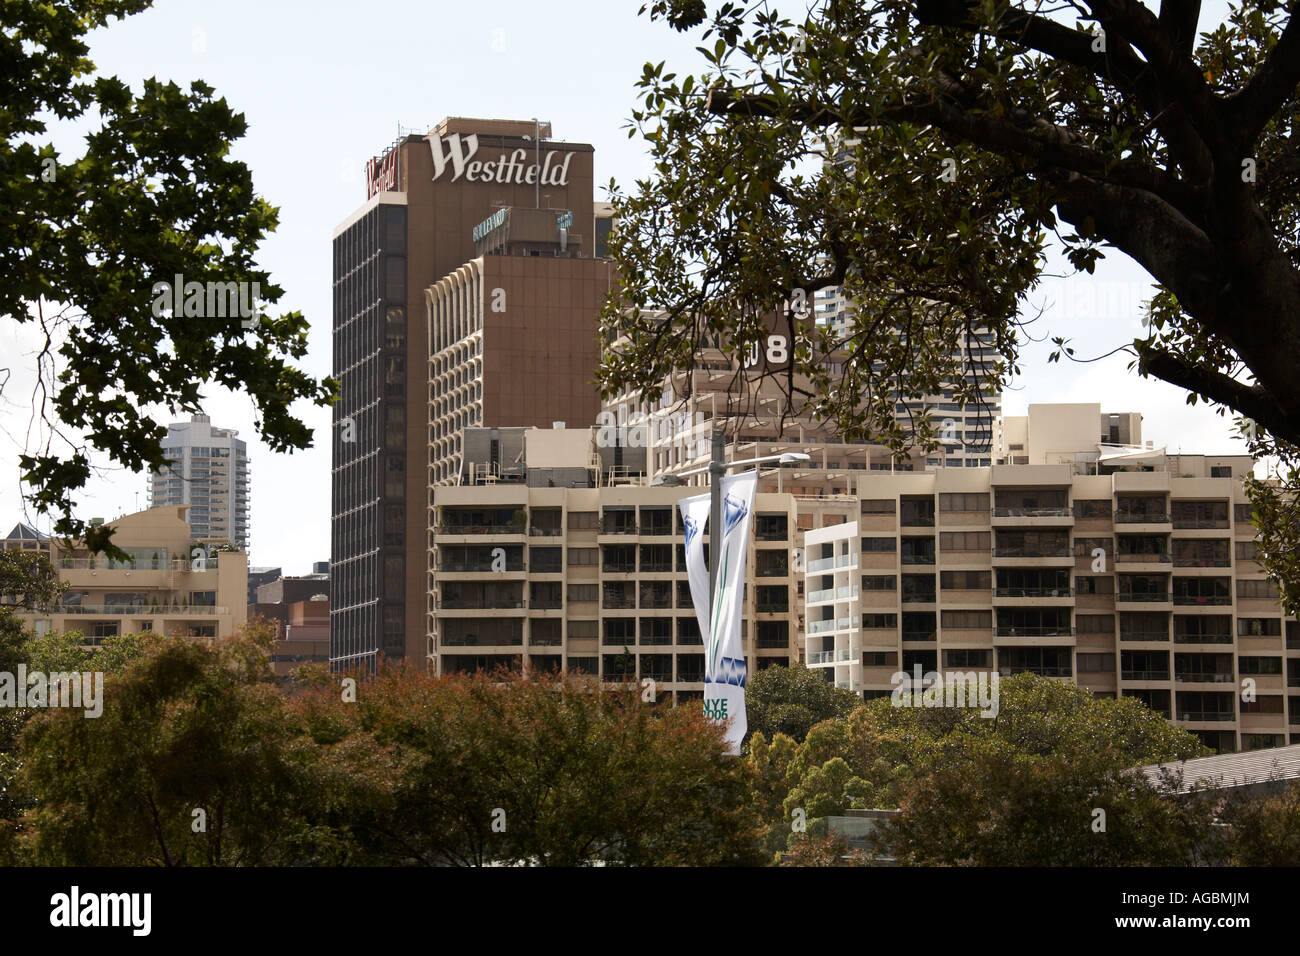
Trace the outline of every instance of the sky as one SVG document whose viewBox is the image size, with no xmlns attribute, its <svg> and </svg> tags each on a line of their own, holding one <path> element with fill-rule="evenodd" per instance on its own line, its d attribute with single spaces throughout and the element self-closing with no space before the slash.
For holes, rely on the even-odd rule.
<svg viewBox="0 0 1300 956">
<path fill-rule="evenodd" d="M 697 35 L 682 35 L 637 13 L 643 0 L 567 0 L 563 3 L 507 2 L 345 2 L 157 0 L 154 8 L 91 34 L 91 57 L 99 71 L 135 84 L 151 75 L 183 85 L 202 78 L 248 119 L 249 131 L 231 152 L 251 168 L 258 193 L 280 208 L 280 227 L 261 247 L 257 259 L 286 291 L 277 308 L 302 311 L 312 324 L 308 352 L 300 365 L 317 378 L 331 373 L 331 236 L 335 226 L 366 200 L 362 166 L 403 132 L 426 132 L 446 115 L 551 121 L 554 138 L 594 144 L 597 200 L 612 177 L 625 189 L 650 169 L 641 142 L 626 135 L 643 63 L 663 60 L 679 73 L 704 71 Z M 1042 341 L 1024 346 L 1018 377 L 1004 395 L 1004 414 L 1024 414 L 1029 403 L 1099 401 L 1106 412 L 1143 412 L 1144 437 L 1175 452 L 1244 453 L 1230 421 L 1201 406 L 1188 407 L 1183 391 L 1126 371 L 1127 354 L 1088 364 L 1047 364 L 1050 335 L 1068 335 L 1080 358 L 1103 354 L 1140 334 L 1140 303 L 1152 286 L 1145 272 L 1114 250 L 1091 277 L 1046 280 L 1030 300 L 1033 311 L 1045 310 L 1031 330 Z M 295 410 L 319 437 L 314 448 L 290 454 L 273 454 L 258 438 L 248 397 L 210 385 L 204 407 L 215 426 L 235 428 L 250 447 L 251 565 L 282 567 L 286 574 L 309 573 L 313 562 L 329 558 L 330 491 L 329 410 L 300 403 Z M 5 532 L 19 519 L 50 529 L 20 503 L 17 465 L 29 424 L 35 343 L 29 328 L 0 324 L 0 354 L 14 374 L 0 395 L 0 522 Z M 79 516 L 111 519 L 147 506 L 146 477 L 103 466 L 77 498 Z M 58 148 L 79 152 L 76 130 L 62 130 L 53 138 Z M 1200 29 L 1217 24 L 1224 4 L 1207 2 Z"/>
</svg>

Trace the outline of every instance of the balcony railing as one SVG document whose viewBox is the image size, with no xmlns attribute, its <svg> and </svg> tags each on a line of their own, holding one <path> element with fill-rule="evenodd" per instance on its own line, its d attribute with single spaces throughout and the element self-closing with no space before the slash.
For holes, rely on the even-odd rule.
<svg viewBox="0 0 1300 956">
<path fill-rule="evenodd" d="M 443 599 L 438 607 L 443 610 L 481 610 L 504 609 L 518 609 L 524 606 L 522 598 L 512 599 L 484 599 L 480 600 L 454 599 Z M 539 607 L 542 605 L 534 604 L 533 607 Z"/>
<path fill-rule="evenodd" d="M 854 559 L 853 555 L 845 554 L 825 558 L 817 559 L 808 563 L 807 567 L 808 573 L 816 573 L 837 568 L 843 568 L 851 566 Z"/>
<path fill-rule="evenodd" d="M 1055 637 L 1072 636 L 1074 632 L 1074 627 L 1067 625 L 995 625 L 995 634 L 999 637 Z"/>
<path fill-rule="evenodd" d="M 149 607 L 136 605 L 56 605 L 51 609 L 50 614 L 69 615 L 85 614 L 90 615 L 121 616 L 219 616 L 229 613 L 228 607 L 203 605 L 157 606 Z"/>
<path fill-rule="evenodd" d="M 1067 507 L 1034 508 L 1024 507 L 995 507 L 992 514 L 996 517 L 1072 517 L 1072 510 Z"/>
<path fill-rule="evenodd" d="M 1175 682 L 1182 683 L 1233 683 L 1235 679 L 1234 674 L 1218 672 L 1175 672 Z"/>
<path fill-rule="evenodd" d="M 561 536 L 564 531 L 560 528 L 540 528 L 532 525 L 529 530 L 529 536 L 542 536 L 546 537 L 555 536 Z"/>
<path fill-rule="evenodd" d="M 1234 712 L 1226 712 L 1184 711 L 1177 714 L 1177 720 L 1190 722 L 1193 721 L 1215 721 L 1228 722 L 1233 721 L 1237 718 Z"/>
<path fill-rule="evenodd" d="M 1174 594 L 1173 603 L 1179 606 L 1228 606 L 1233 602 L 1229 595 L 1216 596 L 1195 596 Z"/>
<path fill-rule="evenodd" d="M 1187 644 L 1231 644 L 1233 639 L 1230 633 L 1214 634 L 1181 634 L 1175 633 L 1174 643 Z"/>
<path fill-rule="evenodd" d="M 789 605 L 788 601 L 775 602 L 773 601 L 761 602 L 756 603 L 756 611 L 760 613 L 783 613 L 789 611 Z"/>
<path fill-rule="evenodd" d="M 1116 594 L 1116 601 L 1120 603 L 1168 603 L 1171 595 L 1167 592 L 1144 592 L 1142 593 L 1120 593 Z"/>
<path fill-rule="evenodd" d="M 925 630 L 903 630 L 902 635 L 902 641 L 932 641 L 936 639 L 936 631 L 927 629 Z"/>
<path fill-rule="evenodd" d="M 658 573 L 671 572 L 673 569 L 672 562 L 651 562 L 643 561 L 641 567 L 642 573 Z"/>
<path fill-rule="evenodd" d="M 615 562 L 611 561 L 604 564 L 601 570 L 605 573 L 635 573 L 636 569 L 635 562 Z"/>
<path fill-rule="evenodd" d="M 1225 530 L 1229 528 L 1228 518 L 1182 517 L 1174 517 L 1172 522 L 1175 529 L 1221 529 Z"/>
<path fill-rule="evenodd" d="M 510 523 L 512 524 L 489 525 L 467 524 L 438 524 L 435 529 L 437 535 L 523 535 L 526 527 L 521 523 Z"/>
<path fill-rule="evenodd" d="M 167 560 L 160 559 L 157 565 L 150 559 L 119 563 L 101 557 L 96 559 L 78 558 L 59 558 L 53 562 L 56 568 L 67 570 L 153 571 L 193 571 L 193 558 L 174 558 Z M 219 566 L 219 552 L 209 552 L 204 561 L 205 570 L 211 570 Z"/>
<path fill-rule="evenodd" d="M 1144 641 L 1169 641 L 1169 634 L 1167 630 L 1161 631 L 1127 631 L 1121 630 L 1120 636 L 1120 640 L 1133 642 Z"/>
<path fill-rule="evenodd" d="M 935 591 L 904 591 L 901 598 L 901 602 L 905 604 L 912 603 L 935 603 L 937 599 Z"/>
<path fill-rule="evenodd" d="M 993 558 L 1018 558 L 1071 557 L 1073 552 L 1068 544 L 1064 544 L 1058 547 L 1031 547 L 1011 545 L 994 546 Z"/>
<path fill-rule="evenodd" d="M 999 597 L 1026 598 L 1048 597 L 1053 598 L 1069 598 L 1072 594 L 1072 589 L 1068 587 L 1041 587 L 1031 588 L 997 587 L 994 594 Z"/>
<path fill-rule="evenodd" d="M 835 650 L 826 651 L 812 652 L 808 654 L 807 661 L 809 665 L 817 665 L 825 663 L 832 663 L 835 659 Z"/>
<path fill-rule="evenodd" d="M 1231 559 L 1225 556 L 1220 558 L 1207 559 L 1193 558 L 1182 558 L 1176 559 L 1173 563 L 1175 568 L 1231 568 Z"/>
<path fill-rule="evenodd" d="M 1122 552 L 1115 555 L 1116 563 L 1171 563 L 1171 558 L 1169 554 L 1161 553 L 1124 553 Z"/>
<path fill-rule="evenodd" d="M 1121 679 L 1127 681 L 1166 681 L 1170 678 L 1168 670 L 1121 670 Z"/>
<path fill-rule="evenodd" d="M 1132 512 L 1116 510 L 1114 514 L 1114 523 L 1145 524 L 1170 524 L 1170 516 L 1166 513 L 1154 513 Z"/>
<path fill-rule="evenodd" d="M 809 634 L 814 634 L 830 632 L 837 628 L 837 622 L 833 619 L 817 621 L 810 622 L 807 626 L 806 631 Z"/>
<path fill-rule="evenodd" d="M 1001 668 L 1002 676 L 1013 676 L 1020 673 L 1032 673 L 1040 676 L 1053 677 L 1072 677 L 1072 669 L 1067 666 L 1039 666 L 1013 665 Z"/>
<path fill-rule="evenodd" d="M 609 609 L 626 609 L 635 608 L 636 604 L 634 595 L 621 596 L 617 595 L 604 595 L 602 599 L 601 606 Z"/>
</svg>

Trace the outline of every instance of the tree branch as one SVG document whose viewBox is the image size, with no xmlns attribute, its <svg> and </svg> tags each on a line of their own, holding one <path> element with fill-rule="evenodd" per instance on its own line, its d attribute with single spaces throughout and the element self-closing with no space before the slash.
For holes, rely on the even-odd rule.
<svg viewBox="0 0 1300 956">
<path fill-rule="evenodd" d="M 1227 98 L 1223 105 L 1224 114 L 1231 120 L 1239 138 L 1237 145 L 1247 152 L 1253 144 L 1268 121 L 1295 92 L 1300 82 L 1300 23 L 1293 16 L 1288 22 L 1277 42 L 1263 63 L 1244 87 Z"/>
<path fill-rule="evenodd" d="M 1233 409 L 1254 420 L 1271 434 L 1289 440 L 1295 440 L 1296 424 L 1263 388 L 1243 383 L 1217 370 L 1194 364 L 1171 352 L 1156 347 L 1138 345 L 1139 370 L 1144 374 L 1153 376 Z"/>
</svg>

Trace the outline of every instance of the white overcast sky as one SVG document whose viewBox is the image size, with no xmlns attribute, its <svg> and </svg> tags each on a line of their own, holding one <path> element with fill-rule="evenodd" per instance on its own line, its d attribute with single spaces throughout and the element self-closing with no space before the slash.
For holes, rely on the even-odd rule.
<svg viewBox="0 0 1300 956">
<path fill-rule="evenodd" d="M 155 8 L 93 34 L 91 57 L 101 71 L 135 83 L 150 75 L 184 84 L 202 78 L 248 119 L 250 129 L 233 154 L 250 165 L 258 191 L 281 209 L 281 226 L 260 250 L 259 260 L 286 291 L 280 307 L 302 310 L 313 326 L 305 368 L 318 377 L 331 373 L 331 232 L 365 197 L 361 166 L 403 129 L 424 131 L 446 115 L 550 120 L 555 137 L 594 144 L 597 187 L 613 178 L 626 187 L 649 168 L 639 140 L 627 138 L 626 123 L 635 102 L 634 84 L 645 62 L 665 60 L 679 73 L 703 71 L 696 35 L 684 36 L 636 14 L 642 0 L 567 0 L 563 2 L 332 2 L 158 0 Z M 215 425 L 236 428 L 249 445 L 251 460 L 251 564 L 282 566 L 287 574 L 307 573 L 313 561 L 329 558 L 329 410 L 302 405 L 300 411 L 319 437 L 314 448 L 291 455 L 274 455 L 257 439 L 249 399 L 214 386 L 208 389 L 206 408 Z M 1108 411 L 1141 411 L 1145 436 L 1173 451 L 1223 453 L 1242 449 L 1227 420 L 1202 407 L 1188 408 L 1182 391 L 1127 373 L 1125 354 L 1089 365 L 1046 365 L 1049 344 L 1027 345 L 1020 378 L 1005 395 L 1006 414 L 1023 414 L 1029 402 L 1097 401 Z M 1139 303 L 1151 285 L 1146 273 L 1114 252 L 1091 278 L 1046 282 L 1032 300 L 1047 310 L 1036 334 L 1068 334 L 1082 356 L 1106 352 L 1139 333 Z M 15 373 L 0 397 L 0 522 L 6 530 L 26 515 L 19 500 L 17 463 L 30 417 L 33 344 L 30 331 L 6 322 L 0 329 L 0 354 Z M 111 518 L 146 506 L 145 477 L 105 468 L 77 498 L 81 516 Z M 1217 24 L 1226 4 L 1207 2 L 1200 29 Z M 80 152 L 70 133 L 55 142 L 63 149 Z M 792 16 L 804 7 L 788 4 Z"/>
</svg>

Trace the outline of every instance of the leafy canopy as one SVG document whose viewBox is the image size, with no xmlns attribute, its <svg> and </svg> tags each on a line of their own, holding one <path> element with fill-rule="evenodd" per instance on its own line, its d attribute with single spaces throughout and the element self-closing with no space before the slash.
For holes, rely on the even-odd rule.
<svg viewBox="0 0 1300 956">
<path fill-rule="evenodd" d="M 172 414 L 199 411 L 203 385 L 213 382 L 248 394 L 257 412 L 259 433 L 276 452 L 309 447 L 312 433 L 289 409 L 298 398 L 327 406 L 337 391 L 333 379 L 315 380 L 290 362 L 306 354 L 308 322 L 298 310 L 274 316 L 265 309 L 284 293 L 255 262 L 256 247 L 278 224 L 278 210 L 256 193 L 248 168 L 229 158 L 231 144 L 246 133 L 247 121 L 201 80 L 185 90 L 173 83 L 148 78 L 137 93 L 117 77 L 96 75 L 84 39 L 86 32 L 150 7 L 149 0 L 68 0 L 56 4 L 16 0 L 3 4 L 0 59 L 8 79 L 0 116 L 0 294 L 0 318 L 40 329 L 33 414 L 41 437 L 19 460 L 27 497 L 38 512 L 56 515 L 55 530 L 69 538 L 84 536 L 94 551 L 108 546 L 111 529 L 86 527 L 74 513 L 74 493 L 90 479 L 92 448 L 130 470 L 162 467 L 166 427 L 143 409 L 159 405 Z M 178 274 L 186 282 L 247 283 L 248 302 L 260 295 L 253 316 L 195 316 L 156 306 L 155 283 L 172 283 Z M 57 152 L 50 141 L 52 120 L 92 125 L 80 156 Z M 0 390 L 10 375 L 0 369 Z"/>
</svg>

